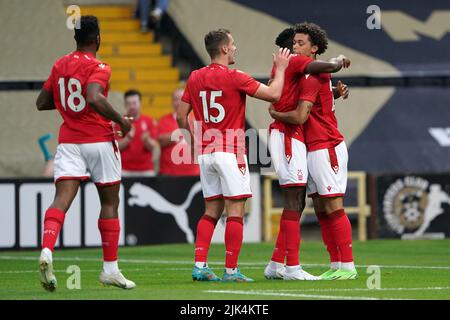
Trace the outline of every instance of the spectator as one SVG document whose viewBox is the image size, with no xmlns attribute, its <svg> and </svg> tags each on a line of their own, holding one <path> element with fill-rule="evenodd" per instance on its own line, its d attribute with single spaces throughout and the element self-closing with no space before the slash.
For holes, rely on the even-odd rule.
<svg viewBox="0 0 450 320">
<path fill-rule="evenodd" d="M 170 176 L 199 176 L 199 168 L 198 164 L 192 163 L 193 164 L 186 163 L 178 164 L 174 163 L 172 156 L 172 152 L 176 146 L 183 143 L 186 144 L 181 131 L 176 132 L 179 128 L 176 119 L 176 113 L 180 103 L 183 93 L 183 89 L 176 89 L 172 95 L 172 104 L 175 111 L 161 118 L 158 127 L 158 140 L 161 146 L 160 169 L 160 174 Z M 180 154 L 176 149 L 173 155 L 183 158 L 183 154 L 181 150 Z M 172 134 L 180 140 L 172 142 L 171 138 Z M 190 150 L 190 148 L 179 148 L 186 150 Z M 191 157 L 187 158 L 191 160 Z"/>
<path fill-rule="evenodd" d="M 118 142 L 122 160 L 122 176 L 156 176 L 153 161 L 153 154 L 158 145 L 155 139 L 156 135 L 156 122 L 152 118 L 145 115 L 141 115 L 141 93 L 136 90 L 128 90 L 124 96 L 125 101 L 126 115 L 133 118 L 132 123 L 133 127 L 125 138 L 118 138 Z M 115 130 L 120 130 L 117 126 Z"/>
<path fill-rule="evenodd" d="M 159 31 L 160 23 L 163 15 L 167 9 L 169 0 L 138 0 L 136 15 L 140 19 L 141 23 L 141 32 L 145 33 L 151 30 Z M 151 6 L 153 9 L 150 11 Z"/>
</svg>

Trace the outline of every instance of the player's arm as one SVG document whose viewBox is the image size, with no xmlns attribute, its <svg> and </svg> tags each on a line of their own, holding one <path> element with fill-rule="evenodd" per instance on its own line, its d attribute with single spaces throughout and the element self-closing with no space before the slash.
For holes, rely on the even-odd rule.
<svg viewBox="0 0 450 320">
<path fill-rule="evenodd" d="M 179 129 L 181 129 L 186 141 L 193 141 L 193 134 L 192 134 L 190 126 L 188 117 L 190 112 L 191 112 L 192 108 L 191 104 L 181 101 L 176 116 Z M 191 147 L 193 144 L 192 142 Z"/>
<path fill-rule="evenodd" d="M 339 55 L 338 57 L 332 58 L 328 61 L 316 60 L 308 64 L 305 69 L 304 74 L 333 73 L 337 72 L 342 68 L 348 68 L 351 63 L 350 59 L 343 55 Z"/>
<path fill-rule="evenodd" d="M 291 111 L 285 112 L 277 112 L 274 107 L 270 104 L 269 111 L 272 118 L 283 122 L 295 125 L 300 125 L 306 122 L 313 106 L 313 104 L 311 101 L 303 100 L 298 104 L 296 109 Z"/>
<path fill-rule="evenodd" d="M 283 48 L 274 56 L 275 70 L 275 74 L 273 79 L 268 86 L 261 83 L 253 97 L 270 102 L 278 102 L 281 96 L 284 83 L 284 77 L 285 71 L 288 65 L 290 57 L 290 53 L 289 49 Z"/>
<path fill-rule="evenodd" d="M 112 106 L 107 100 L 103 93 L 103 87 L 99 83 L 93 82 L 94 83 L 89 83 L 87 87 L 86 98 L 87 103 L 99 114 L 104 117 L 116 123 L 120 126 L 121 130 L 120 135 L 125 136 L 130 131 L 131 127 L 131 123 L 127 117 L 122 117 L 118 112 L 114 110 Z"/>
<path fill-rule="evenodd" d="M 336 87 L 332 87 L 334 98 L 335 99 L 337 99 L 341 97 L 344 99 L 347 99 L 349 94 L 349 90 L 347 85 L 343 83 L 339 80 Z"/>
<path fill-rule="evenodd" d="M 52 92 L 48 91 L 45 89 L 41 89 L 40 93 L 36 101 L 36 106 L 39 111 L 49 110 L 53 110 L 57 108 L 56 107 L 54 103 L 53 96 Z"/>
</svg>

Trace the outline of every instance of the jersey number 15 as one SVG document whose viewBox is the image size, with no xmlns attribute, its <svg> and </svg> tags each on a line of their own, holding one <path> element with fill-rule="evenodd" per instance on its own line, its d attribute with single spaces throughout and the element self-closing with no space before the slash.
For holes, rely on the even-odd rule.
<svg viewBox="0 0 450 320">
<path fill-rule="evenodd" d="M 211 91 L 210 94 L 210 102 L 208 107 L 207 96 L 207 91 L 200 91 L 199 95 L 202 99 L 203 111 L 204 119 L 205 123 L 209 123 L 210 121 L 214 123 L 218 123 L 222 121 L 224 119 L 225 115 L 225 110 L 223 106 L 215 101 L 216 97 L 221 97 L 222 95 L 222 91 Z M 218 111 L 218 115 L 214 116 L 210 115 L 210 109 L 215 109 Z"/>
</svg>

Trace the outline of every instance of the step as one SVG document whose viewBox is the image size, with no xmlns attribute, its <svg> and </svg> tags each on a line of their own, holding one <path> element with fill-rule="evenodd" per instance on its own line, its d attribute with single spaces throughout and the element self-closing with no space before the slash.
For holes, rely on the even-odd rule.
<svg viewBox="0 0 450 320">
<path fill-rule="evenodd" d="M 162 46 L 158 43 L 153 44 L 147 43 L 141 44 L 131 44 L 109 45 L 104 45 L 100 47 L 99 54 L 109 56 L 125 56 L 146 55 L 161 55 L 162 51 Z"/>
<path fill-rule="evenodd" d="M 124 92 L 130 89 L 135 89 L 139 90 L 143 94 L 171 94 L 175 89 L 179 87 L 178 81 L 160 82 L 136 82 L 126 81 L 122 82 L 117 81 L 113 81 L 111 84 L 111 90 L 117 91 Z"/>
<path fill-rule="evenodd" d="M 101 55 L 100 60 L 107 62 L 112 68 L 114 73 L 115 68 L 116 69 L 131 68 L 129 69 L 144 68 L 167 68 L 171 66 L 171 56 L 159 56 L 153 57 L 155 56 L 145 57 L 123 57 L 109 56 Z"/>
<path fill-rule="evenodd" d="M 170 106 L 160 107 L 143 105 L 141 109 L 142 113 L 151 117 L 156 120 L 158 120 L 164 116 L 168 114 L 173 112 L 173 108 Z"/>
<path fill-rule="evenodd" d="M 135 6 L 81 6 L 81 15 L 93 15 L 97 17 L 101 20 L 104 19 L 128 19 L 132 17 L 134 13 Z"/>
<path fill-rule="evenodd" d="M 111 78 L 112 81 L 150 81 L 148 82 L 155 81 L 179 81 L 179 70 L 175 68 L 167 68 L 165 69 L 144 70 L 140 69 L 135 71 L 133 70 L 113 70 Z"/>
<path fill-rule="evenodd" d="M 155 107 L 162 106 L 171 106 L 172 104 L 172 99 L 171 95 L 153 94 L 143 94 L 142 97 L 142 104 L 144 105 L 157 106 Z"/>
<path fill-rule="evenodd" d="M 153 43 L 154 39 L 154 33 L 150 32 L 145 34 L 138 32 L 131 32 L 109 31 L 103 32 L 102 30 L 101 37 L 101 42 L 102 44 L 100 48 L 101 50 L 103 45 L 110 44 L 138 43 Z"/>
<path fill-rule="evenodd" d="M 118 31 L 122 32 L 127 31 L 139 31 L 140 22 L 138 20 L 130 19 L 121 19 L 117 20 L 106 20 L 100 21 L 100 31 L 103 32 Z"/>
</svg>

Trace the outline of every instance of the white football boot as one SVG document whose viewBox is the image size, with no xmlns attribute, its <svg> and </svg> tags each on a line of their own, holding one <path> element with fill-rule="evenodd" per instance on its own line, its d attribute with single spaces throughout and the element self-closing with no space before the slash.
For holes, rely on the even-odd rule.
<svg viewBox="0 0 450 320">
<path fill-rule="evenodd" d="M 57 286 L 57 281 L 53 271 L 53 267 L 51 253 L 48 249 L 43 249 L 40 256 L 39 263 L 40 281 L 44 289 L 51 292 L 55 291 Z"/>
<path fill-rule="evenodd" d="M 102 284 L 110 286 L 115 286 L 124 289 L 132 289 L 137 285 L 132 281 L 126 279 L 120 271 L 115 273 L 107 273 L 103 271 L 102 271 L 100 275 L 99 279 Z"/>
<path fill-rule="evenodd" d="M 264 271 L 264 275 L 266 279 L 271 280 L 282 280 L 284 276 L 284 274 L 286 270 L 284 266 L 277 268 L 274 269 L 271 265 L 271 263 L 269 263 L 266 267 Z"/>
<path fill-rule="evenodd" d="M 287 268 L 284 274 L 283 279 L 286 280 L 300 280 L 311 281 L 320 280 L 320 278 L 313 275 L 305 271 L 300 267 L 298 267 L 293 270 L 289 270 L 289 268 Z"/>
</svg>

